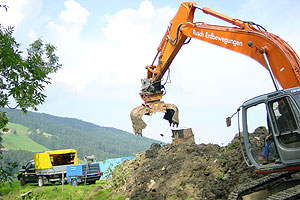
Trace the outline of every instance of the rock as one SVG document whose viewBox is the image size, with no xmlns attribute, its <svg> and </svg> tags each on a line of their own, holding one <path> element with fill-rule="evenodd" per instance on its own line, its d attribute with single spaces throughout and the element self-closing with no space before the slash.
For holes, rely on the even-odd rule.
<svg viewBox="0 0 300 200">
<path fill-rule="evenodd" d="M 155 187 L 156 182 L 155 181 L 151 179 L 150 182 L 149 187 L 148 185 L 148 190 L 146 191 L 150 192 L 148 191 L 152 191 L 156 188 Z"/>
</svg>

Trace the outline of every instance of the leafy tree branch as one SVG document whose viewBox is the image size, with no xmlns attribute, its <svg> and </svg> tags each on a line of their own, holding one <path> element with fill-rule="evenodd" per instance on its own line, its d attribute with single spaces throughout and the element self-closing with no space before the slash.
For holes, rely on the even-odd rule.
<svg viewBox="0 0 300 200">
<path fill-rule="evenodd" d="M 30 44 L 27 50 L 27 57 L 23 58 L 23 53 L 20 49 L 20 44 L 16 42 L 15 38 L 13 36 L 13 27 L 4 28 L 0 23 L 0 107 L 19 108 L 25 113 L 29 109 L 37 110 L 37 106 L 45 102 L 46 95 L 43 93 L 46 85 L 51 84 L 50 74 L 55 73 L 61 67 L 58 56 L 55 55 L 56 48 L 50 44 L 44 44 L 42 40 L 39 39 Z M 2 153 L 0 150 L 0 183 L 6 182 L 11 180 L 11 168 L 3 166 Z M 6 112 L 0 112 L 0 130 L 4 131 L 5 127 L 9 120 L 5 113 Z M 1 142 L 2 138 L 0 134 L 0 148 L 2 147 Z M 0 7 L 8 8 L 1 5 Z"/>
</svg>

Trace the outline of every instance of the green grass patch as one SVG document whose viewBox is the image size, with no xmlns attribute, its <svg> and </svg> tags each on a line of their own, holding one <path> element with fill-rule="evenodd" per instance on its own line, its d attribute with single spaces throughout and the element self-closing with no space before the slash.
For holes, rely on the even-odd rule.
<svg viewBox="0 0 300 200">
<path fill-rule="evenodd" d="M 17 132 L 17 133 L 25 135 L 29 135 L 30 133 L 29 128 L 25 126 L 22 125 L 9 122 L 7 125 L 7 128 L 16 130 Z"/>
<path fill-rule="evenodd" d="M 10 123 L 6 126 L 10 129 L 12 129 L 16 130 L 16 134 L 10 133 L 5 133 L 2 138 L 3 138 L 3 146 L 9 150 L 25 150 L 33 152 L 42 152 L 51 150 L 37 143 L 28 137 L 28 136 L 30 133 L 29 128 L 18 124 Z"/>
<path fill-rule="evenodd" d="M 26 184 L 25 186 L 20 186 L 19 182 L 14 182 L 12 188 L 7 184 L 2 185 L 1 191 L 3 196 L 0 196 L 3 200 L 12 200 L 23 199 L 19 196 L 29 191 L 33 192 L 30 194 L 31 199 L 37 199 L 50 200 L 54 199 L 59 200 L 66 200 L 70 199 L 74 200 L 87 199 L 96 199 L 100 200 L 113 199 L 123 200 L 127 199 L 119 195 L 120 196 L 110 196 L 111 190 L 103 189 L 98 189 L 104 187 L 106 183 L 105 181 L 97 181 L 96 184 L 86 185 L 81 184 L 78 186 L 74 187 L 68 184 L 64 184 L 64 191 L 62 191 L 62 185 L 57 183 L 55 184 L 50 184 L 42 187 L 38 187 L 37 183 Z"/>
</svg>

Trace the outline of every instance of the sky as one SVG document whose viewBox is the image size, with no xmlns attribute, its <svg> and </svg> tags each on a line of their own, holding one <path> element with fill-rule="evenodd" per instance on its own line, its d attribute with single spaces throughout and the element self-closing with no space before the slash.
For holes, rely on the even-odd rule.
<svg viewBox="0 0 300 200">
<path fill-rule="evenodd" d="M 0 23 L 4 26 L 15 26 L 14 36 L 24 50 L 34 41 L 40 37 L 45 43 L 50 43 L 55 46 L 62 66 L 59 71 L 51 76 L 52 84 L 47 86 L 45 92 L 47 98 L 44 104 L 38 107 L 40 112 L 62 117 L 76 118 L 102 126 L 112 127 L 133 133 L 130 117 L 130 111 L 143 103 L 139 96 L 141 79 L 146 78 L 146 71 L 145 66 L 151 64 L 159 44 L 171 20 L 174 16 L 182 1 L 166 0 L 112 0 L 108 1 L 98 0 L 0 0 L 0 4 L 8 5 L 8 11 L 0 9 Z M 267 71 L 252 59 L 234 52 L 193 39 L 188 45 L 183 46 L 170 67 L 170 73 L 171 83 L 166 85 L 167 92 L 162 101 L 178 105 L 180 126 L 192 128 L 196 143 L 212 143 L 226 146 L 238 132 L 236 117 L 231 127 L 227 128 L 225 122 L 226 117 L 231 116 L 243 102 L 258 95 L 274 91 L 275 89 Z M 296 52 L 300 52 L 300 24 L 299 20 L 300 2 L 296 0 L 203 0 L 196 2 L 199 7 L 208 7 L 233 18 L 255 22 L 261 25 L 270 32 L 279 36 L 289 43 Z M 142 117 L 148 126 L 143 131 L 143 136 L 171 143 L 171 130 L 168 122 L 162 119 L 163 114 L 159 113 L 149 117 Z M 194 21 L 202 21 L 209 24 L 230 25 L 196 10 Z"/>
</svg>

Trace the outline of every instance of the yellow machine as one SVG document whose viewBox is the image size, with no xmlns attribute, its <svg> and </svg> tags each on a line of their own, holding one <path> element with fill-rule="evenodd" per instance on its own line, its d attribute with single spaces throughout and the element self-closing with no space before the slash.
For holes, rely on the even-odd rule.
<svg viewBox="0 0 300 200">
<path fill-rule="evenodd" d="M 48 151 L 43 153 L 39 153 L 34 155 L 35 169 L 46 169 L 54 167 L 52 166 L 71 164 L 78 164 L 77 152 L 73 149 L 64 149 L 66 150 L 62 150 Z"/>
<path fill-rule="evenodd" d="M 77 151 L 73 149 L 66 149 L 62 150 L 48 151 L 47 152 L 35 154 L 34 157 L 35 168 L 39 186 L 43 186 L 49 182 L 54 182 L 63 181 L 63 177 L 66 177 L 67 166 L 69 165 L 78 164 Z"/>
</svg>

